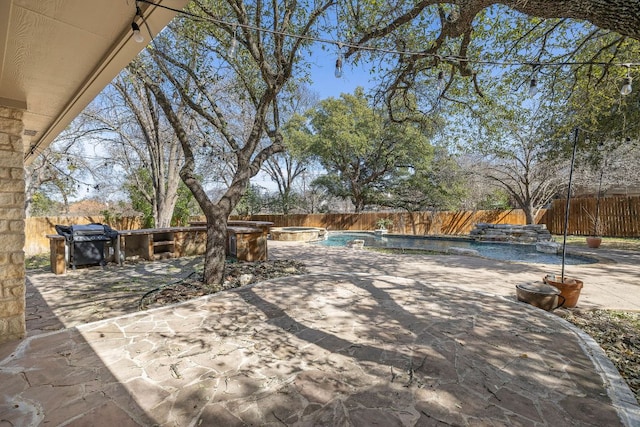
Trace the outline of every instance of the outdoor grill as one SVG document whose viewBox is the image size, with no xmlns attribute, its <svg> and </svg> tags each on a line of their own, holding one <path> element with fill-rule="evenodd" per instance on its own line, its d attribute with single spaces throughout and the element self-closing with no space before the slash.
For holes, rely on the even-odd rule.
<svg viewBox="0 0 640 427">
<path fill-rule="evenodd" d="M 104 266 L 106 263 L 105 250 L 113 247 L 117 244 L 118 232 L 107 225 L 101 224 L 94 223 L 86 225 L 73 225 L 69 226 L 59 225 L 54 225 L 58 234 L 64 236 L 66 244 L 65 251 L 65 259 L 68 265 L 75 269 L 76 266 L 91 265 L 100 265 Z"/>
</svg>

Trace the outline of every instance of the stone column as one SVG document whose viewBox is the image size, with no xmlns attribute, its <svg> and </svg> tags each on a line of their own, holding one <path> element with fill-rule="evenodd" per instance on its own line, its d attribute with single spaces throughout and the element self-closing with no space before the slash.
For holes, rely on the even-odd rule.
<svg viewBox="0 0 640 427">
<path fill-rule="evenodd" d="M 22 136 L 23 129 L 22 116 L 22 111 L 0 106 L 0 263 L 0 343 L 23 338 L 26 334 L 25 315 L 25 270 L 24 255 L 25 233 L 25 192 L 24 159 Z"/>
</svg>

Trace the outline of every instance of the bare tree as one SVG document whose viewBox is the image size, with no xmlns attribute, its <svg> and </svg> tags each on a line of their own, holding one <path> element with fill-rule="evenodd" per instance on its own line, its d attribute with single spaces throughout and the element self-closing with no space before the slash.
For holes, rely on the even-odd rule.
<svg viewBox="0 0 640 427">
<path fill-rule="evenodd" d="M 498 187 L 504 190 L 518 207 L 523 210 L 528 224 L 533 224 L 538 213 L 566 184 L 569 172 L 569 164 L 566 156 L 559 154 L 558 148 L 563 146 L 553 124 L 564 121 L 555 116 L 556 112 L 547 105 L 520 100 L 508 93 L 494 102 L 487 102 L 477 115 L 476 123 L 478 130 L 466 147 L 468 153 L 475 156 L 475 164 L 473 170 Z M 459 132 L 469 131 L 464 129 Z"/>
<path fill-rule="evenodd" d="M 93 103 L 83 114 L 101 131 L 93 137 L 102 143 L 102 149 L 109 153 L 110 162 L 117 162 L 124 173 L 125 186 L 134 190 L 151 206 L 153 222 L 156 227 L 166 227 L 170 226 L 180 184 L 179 171 L 183 161 L 180 144 L 151 93 L 139 80 L 133 78 L 129 70 L 125 69 Z M 181 115 L 182 107 L 178 104 L 177 109 Z M 105 182 L 116 177 L 104 177 Z"/>
<path fill-rule="evenodd" d="M 183 149 L 185 160 L 180 175 L 193 194 L 203 211 L 207 221 L 207 244 L 204 272 L 204 282 L 211 287 L 221 282 L 223 274 L 228 217 L 240 199 L 251 177 L 258 173 L 267 158 L 284 150 L 280 98 L 287 90 L 301 57 L 300 53 L 309 41 L 303 38 L 289 37 L 285 34 L 312 35 L 318 31 L 317 20 L 331 5 L 332 1 L 322 2 L 308 9 L 294 2 L 247 3 L 231 0 L 225 2 L 196 0 L 191 3 L 191 12 L 202 17 L 203 21 L 179 20 L 149 51 L 149 62 L 138 61 L 134 66 L 135 72 L 153 94 L 172 127 Z M 232 167 L 230 184 L 222 196 L 216 200 L 210 197 L 196 173 L 196 145 L 190 140 L 187 123 L 179 116 L 169 95 L 170 88 L 175 88 L 183 101 L 197 118 L 197 123 L 211 133 L 206 149 L 221 154 Z M 221 82 L 233 82 L 233 92 L 221 92 Z M 245 127 L 238 117 L 250 117 L 250 125 Z M 264 26 L 273 30 L 268 32 L 254 30 Z"/>
<path fill-rule="evenodd" d="M 308 165 L 312 163 L 310 158 L 294 151 L 290 148 L 280 153 L 275 154 L 266 160 L 263 166 L 263 170 L 277 186 L 278 198 L 280 210 L 283 214 L 288 214 L 296 204 L 296 195 L 294 187 L 296 180 L 302 176 L 307 170 Z M 294 146 L 299 143 L 297 136 L 305 131 L 305 126 L 303 114 L 317 103 L 318 98 L 316 94 L 312 92 L 308 86 L 303 85 L 298 87 L 282 104 L 282 111 L 281 116 L 287 120 L 283 130 L 285 143 L 289 147 Z"/>
<path fill-rule="evenodd" d="M 95 185 L 96 171 L 91 162 L 83 153 L 83 141 L 105 129 L 97 129 L 87 124 L 85 118 L 79 116 L 63 133 L 26 168 L 25 181 L 25 208 L 27 217 L 31 214 L 34 197 L 38 194 L 48 197 L 62 199 L 62 208 L 64 212 L 68 212 L 70 199 L 75 196 L 83 189 Z M 47 212 L 51 214 L 58 212 Z"/>
</svg>

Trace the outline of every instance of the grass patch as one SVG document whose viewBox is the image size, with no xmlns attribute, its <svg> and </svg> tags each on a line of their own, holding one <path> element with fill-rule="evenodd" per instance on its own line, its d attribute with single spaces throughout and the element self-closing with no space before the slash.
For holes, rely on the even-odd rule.
<svg viewBox="0 0 640 427">
<path fill-rule="evenodd" d="M 30 256 L 25 258 L 25 267 L 27 270 L 49 268 L 50 266 L 50 259 L 48 254 L 40 254 L 38 255 Z"/>
<path fill-rule="evenodd" d="M 640 238 L 630 238 L 608 237 L 603 237 L 601 246 L 600 247 L 604 249 L 615 249 L 633 251 L 640 251 Z M 586 242 L 586 236 L 567 236 L 567 245 L 577 247 L 587 247 Z M 554 235 L 553 237 L 556 242 L 562 243 L 563 239 L 563 235 Z"/>
</svg>

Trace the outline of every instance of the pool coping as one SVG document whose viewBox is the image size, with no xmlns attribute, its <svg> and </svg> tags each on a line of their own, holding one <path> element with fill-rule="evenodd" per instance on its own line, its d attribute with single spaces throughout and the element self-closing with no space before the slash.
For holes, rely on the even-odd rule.
<svg viewBox="0 0 640 427">
<path fill-rule="evenodd" d="M 368 230 L 327 230 L 326 236 L 328 237 L 333 233 L 342 234 L 340 233 L 366 234 L 374 238 L 387 237 L 394 237 L 410 239 L 418 239 L 456 241 L 482 244 L 493 245 L 507 245 L 525 247 L 535 247 L 536 243 L 513 242 L 497 241 L 479 241 L 473 238 L 462 236 L 436 235 L 412 235 L 392 233 L 388 233 L 383 236 L 376 235 L 375 232 Z M 377 249 L 415 250 L 418 251 L 422 250 L 447 255 L 454 255 L 473 256 L 485 259 L 529 265 L 530 264 L 537 264 L 560 265 L 560 264 L 540 262 L 533 263 L 520 260 L 513 260 L 490 257 L 482 254 L 466 253 L 452 253 L 447 250 L 412 248 L 406 248 L 395 246 L 377 247 L 365 246 L 364 249 L 372 248 Z M 566 251 L 565 255 L 575 258 L 591 261 L 579 264 L 566 264 L 569 265 L 594 265 L 599 263 L 606 264 L 617 264 L 615 260 L 588 252 L 572 249 Z M 318 244 L 327 238 L 308 241 L 306 243 Z M 556 256 L 562 256 L 559 252 Z M 545 252 L 538 251 L 540 254 Z M 335 247 L 344 247 L 335 245 Z"/>
</svg>

